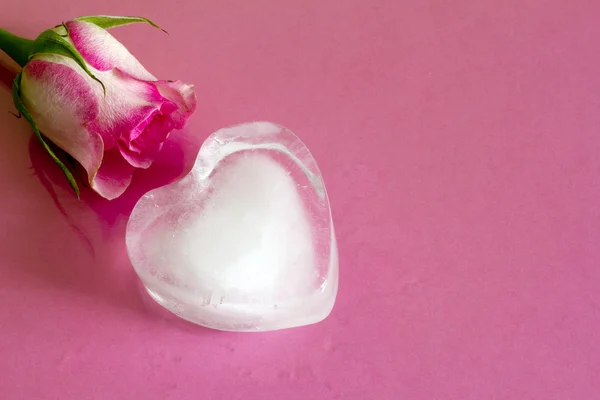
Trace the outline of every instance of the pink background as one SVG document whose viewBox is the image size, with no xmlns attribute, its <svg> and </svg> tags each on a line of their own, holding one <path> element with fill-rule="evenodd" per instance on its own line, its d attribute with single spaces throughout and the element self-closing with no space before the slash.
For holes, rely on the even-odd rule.
<svg viewBox="0 0 600 400">
<path fill-rule="evenodd" d="M 80 203 L 70 193 L 57 170 L 30 140 L 30 128 L 7 112 L 13 109 L 8 91 L 0 90 L 0 180 L 2 184 L 0 236 L 0 399 L 18 399 L 596 399 L 600 398 L 600 7 L 598 0 L 386 0 L 309 0 L 51 1 L 33 0 L 4 2 L 0 26 L 29 37 L 66 19 L 87 14 L 147 15 L 169 31 L 170 36 L 143 25 L 123 27 L 114 32 L 157 77 L 196 83 L 200 106 L 187 132 L 175 134 L 155 168 L 138 175 L 130 193 L 111 204 L 86 191 Z M 201 141 L 217 128 L 253 120 L 268 120 L 283 124 L 301 136 L 319 162 L 328 187 L 339 241 L 341 274 L 338 300 L 328 320 L 312 326 L 260 334 L 222 333 L 179 322 L 156 310 L 142 295 L 123 248 L 126 217 L 141 193 L 184 172 Z"/>
</svg>

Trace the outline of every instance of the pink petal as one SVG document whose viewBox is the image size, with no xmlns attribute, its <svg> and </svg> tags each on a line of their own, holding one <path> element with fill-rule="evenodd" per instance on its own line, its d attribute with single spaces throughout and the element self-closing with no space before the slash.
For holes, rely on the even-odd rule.
<svg viewBox="0 0 600 400">
<path fill-rule="evenodd" d="M 175 89 L 165 85 L 166 91 L 181 103 L 181 107 L 163 96 L 153 82 L 141 81 L 115 68 L 110 71 L 101 73 L 101 77 L 107 88 L 106 100 L 100 104 L 99 115 L 90 126 L 91 130 L 99 133 L 103 138 L 105 145 L 105 149 L 111 149 L 116 145 L 125 159 L 133 166 L 139 168 L 148 168 L 159 152 L 163 142 L 174 128 L 181 127 L 190 113 L 189 107 L 195 107 L 195 102 L 190 105 L 183 101 L 190 98 L 189 90 L 185 93 L 185 97 Z M 181 84 L 182 88 L 186 89 L 190 86 Z M 192 88 L 191 97 L 195 101 Z"/>
<path fill-rule="evenodd" d="M 186 84 L 180 81 L 175 81 L 171 82 L 167 81 L 155 81 L 154 84 L 162 95 L 177 105 L 178 109 L 171 116 L 175 124 L 174 129 L 182 129 L 190 117 L 196 110 L 197 100 L 194 86 Z"/>
<path fill-rule="evenodd" d="M 94 177 L 102 161 L 104 147 L 101 137 L 96 133 L 90 131 L 86 128 L 97 116 L 99 112 L 98 102 L 95 94 L 88 84 L 87 80 L 73 69 L 78 67 L 73 60 L 57 55 L 45 55 L 41 58 L 32 60 L 24 67 L 21 85 L 21 97 L 42 133 L 58 146 L 78 161 L 86 171 L 90 180 Z"/>
<path fill-rule="evenodd" d="M 128 50 L 117 40 L 109 33 L 105 30 L 92 23 L 80 21 L 69 21 L 66 24 L 69 29 L 69 35 L 74 45 L 88 63 L 97 70 L 103 71 L 107 71 L 113 68 L 118 68 L 129 75 L 142 80 L 156 80 Z"/>
<path fill-rule="evenodd" d="M 128 143 L 122 140 L 118 141 L 118 145 L 122 155 L 130 164 L 138 168 L 148 168 L 157 157 L 162 147 L 163 142 L 167 139 L 174 126 L 174 121 L 170 118 L 169 111 L 175 109 L 174 103 L 165 103 L 161 109 L 161 113 L 157 113 L 153 116 L 148 124 L 144 127 L 144 131 L 133 140 Z"/>
<path fill-rule="evenodd" d="M 117 148 L 105 152 L 101 167 L 97 172 L 93 180 L 90 181 L 91 187 L 104 198 L 111 200 L 118 197 L 128 188 L 131 183 L 134 169 L 121 155 Z"/>
<path fill-rule="evenodd" d="M 99 104 L 99 115 L 90 125 L 89 129 L 100 134 L 104 142 L 106 150 L 113 148 L 117 140 L 123 135 L 128 135 L 160 109 L 162 105 L 166 100 L 151 83 L 136 79 L 117 69 L 109 71 L 98 73 L 98 78 L 102 80 L 106 88 L 106 95 Z"/>
</svg>

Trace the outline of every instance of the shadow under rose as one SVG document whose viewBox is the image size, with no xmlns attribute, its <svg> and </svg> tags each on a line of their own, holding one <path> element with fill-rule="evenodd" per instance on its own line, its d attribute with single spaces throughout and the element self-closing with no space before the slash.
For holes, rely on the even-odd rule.
<svg viewBox="0 0 600 400">
<path fill-rule="evenodd" d="M 75 260 L 70 264 L 62 264 L 59 271 L 34 270 L 29 272 L 53 284 L 81 291 L 110 303 L 121 308 L 127 308 L 157 316 L 155 307 L 149 307 L 147 299 L 140 295 L 139 281 L 127 256 L 125 241 L 125 233 L 126 221 L 140 197 L 149 191 L 180 179 L 191 170 L 201 144 L 201 139 L 186 135 L 185 131 L 177 131 L 166 141 L 158 158 L 149 169 L 136 171 L 131 185 L 123 195 L 111 201 L 102 198 L 80 181 L 81 199 L 79 203 L 62 172 L 33 136 L 28 147 L 33 173 L 44 188 L 55 207 L 80 241 L 72 246 L 82 246 L 88 254 L 85 258 L 93 261 L 94 266 L 82 265 Z M 65 155 L 56 148 L 57 154 L 66 162 Z"/>
<path fill-rule="evenodd" d="M 9 91 L 11 91 L 13 80 L 15 76 L 16 75 L 14 71 L 12 71 L 1 64 L 0 65 L 0 86 L 2 86 Z"/>
<path fill-rule="evenodd" d="M 81 202 L 86 205 L 96 213 L 100 223 L 108 228 L 113 227 L 121 217 L 128 217 L 139 199 L 149 191 L 176 181 L 186 175 L 192 168 L 201 144 L 200 140 L 189 135 L 184 131 L 173 132 L 164 144 L 157 160 L 146 170 L 136 170 L 130 187 L 119 197 L 113 200 L 104 199 L 88 187 L 84 176 L 79 181 Z M 62 172 L 34 137 L 32 137 L 29 146 L 29 153 L 34 173 L 53 200 L 56 207 L 65 217 L 69 218 L 68 211 L 63 206 L 55 188 L 59 188 L 61 192 L 69 192 L 74 199 L 76 197 Z M 66 156 L 58 149 L 54 148 L 59 157 L 67 164 Z"/>
</svg>

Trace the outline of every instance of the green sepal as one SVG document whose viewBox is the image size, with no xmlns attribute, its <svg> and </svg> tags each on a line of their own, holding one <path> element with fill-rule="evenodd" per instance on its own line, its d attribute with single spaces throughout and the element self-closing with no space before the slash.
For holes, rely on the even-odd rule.
<svg viewBox="0 0 600 400">
<path fill-rule="evenodd" d="M 65 31 L 65 33 L 63 34 L 58 33 L 60 34 L 58 35 L 64 38 L 71 36 L 70 35 L 70 31 L 68 27 L 65 23 L 66 22 L 63 22 L 59 25 L 55 26 L 55 29 L 58 28 L 62 27 Z"/>
<path fill-rule="evenodd" d="M 108 29 L 119 26 L 135 23 L 148 23 L 154 27 L 159 29 L 166 33 L 169 33 L 147 18 L 131 16 L 113 16 L 99 15 L 97 16 L 87 16 L 75 18 L 75 20 L 80 21 L 89 22 L 94 24 L 104 29 Z"/>
<path fill-rule="evenodd" d="M 31 59 L 40 54 L 56 54 L 71 58 L 93 79 L 98 82 L 102 87 L 105 96 L 106 93 L 106 89 L 102 81 L 99 80 L 89 69 L 82 56 L 73 45 L 58 33 L 50 28 L 40 34 L 33 43 L 32 50 L 29 59 Z"/>
<path fill-rule="evenodd" d="M 44 139 L 33 118 L 21 100 L 20 95 L 20 86 L 22 71 L 21 71 L 14 80 L 12 93 L 14 105 L 22 116 L 27 120 L 33 129 L 36 137 L 43 147 L 49 154 L 54 161 L 61 169 L 65 175 L 70 185 L 76 193 L 78 200 L 80 197 L 80 192 L 77 183 L 69 169 L 64 164 L 56 155 L 48 145 Z"/>
</svg>

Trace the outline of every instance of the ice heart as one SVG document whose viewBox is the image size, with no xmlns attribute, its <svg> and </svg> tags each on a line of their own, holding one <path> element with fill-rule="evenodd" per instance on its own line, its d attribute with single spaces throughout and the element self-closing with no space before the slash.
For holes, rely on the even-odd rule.
<svg viewBox="0 0 600 400">
<path fill-rule="evenodd" d="M 286 328 L 314 323 L 324 319 L 332 309 L 337 291 L 338 275 L 337 249 L 327 194 L 317 165 L 305 145 L 288 129 L 265 121 L 240 125 L 220 130 L 210 136 L 201 148 L 192 171 L 180 181 L 151 191 L 141 198 L 133 210 L 127 228 L 126 241 L 130 260 L 152 298 L 172 312 L 192 322 L 215 329 L 241 331 L 261 331 Z"/>
</svg>

